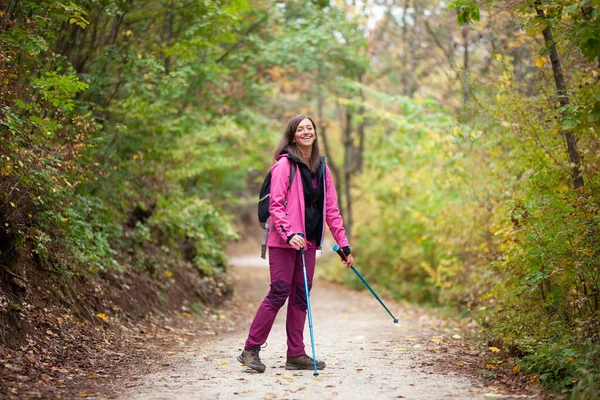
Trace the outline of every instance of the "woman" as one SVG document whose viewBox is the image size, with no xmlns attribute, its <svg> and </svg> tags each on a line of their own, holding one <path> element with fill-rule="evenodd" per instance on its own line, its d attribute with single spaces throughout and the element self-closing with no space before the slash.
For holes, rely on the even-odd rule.
<svg viewBox="0 0 600 400">
<path fill-rule="evenodd" d="M 353 259 L 337 202 L 337 196 L 330 172 L 319 152 L 316 126 L 309 116 L 299 115 L 291 119 L 274 153 L 275 163 L 271 170 L 270 207 L 270 223 L 267 244 L 269 251 L 270 279 L 270 290 L 260 306 L 251 325 L 247 340 L 238 361 L 259 372 L 264 372 L 266 367 L 260 360 L 259 353 L 269 334 L 278 311 L 289 297 L 286 320 L 287 352 L 286 369 L 313 369 L 313 359 L 306 354 L 303 339 L 303 334 L 307 310 L 302 261 L 299 249 L 304 247 L 309 291 L 312 284 L 317 249 L 322 246 L 326 222 L 334 238 L 347 256 L 347 267 L 353 266 Z M 288 189 L 291 168 L 298 168 L 291 185 Z M 326 366 L 322 360 L 315 363 L 320 371 Z"/>
</svg>

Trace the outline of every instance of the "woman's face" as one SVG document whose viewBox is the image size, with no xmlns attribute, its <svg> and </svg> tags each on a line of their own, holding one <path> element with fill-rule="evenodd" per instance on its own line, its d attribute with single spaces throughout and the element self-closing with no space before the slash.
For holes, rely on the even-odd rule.
<svg viewBox="0 0 600 400">
<path fill-rule="evenodd" d="M 304 118 L 299 124 L 294 135 L 294 140 L 297 146 L 301 148 L 310 148 L 316 139 L 316 135 L 313 124 L 309 118 Z"/>
</svg>

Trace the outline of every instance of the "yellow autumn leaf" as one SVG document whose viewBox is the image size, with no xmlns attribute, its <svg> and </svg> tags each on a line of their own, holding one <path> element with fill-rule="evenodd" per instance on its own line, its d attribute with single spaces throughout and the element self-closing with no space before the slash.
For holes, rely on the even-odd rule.
<svg viewBox="0 0 600 400">
<path fill-rule="evenodd" d="M 290 382 L 293 382 L 294 380 L 294 378 L 288 375 L 285 375 L 284 378 Z"/>
<path fill-rule="evenodd" d="M 229 363 L 227 361 L 223 361 L 219 363 L 222 365 L 226 365 Z"/>
<path fill-rule="evenodd" d="M 520 365 L 517 364 L 513 366 L 513 372 L 516 376 L 521 370 L 521 369 Z"/>
<path fill-rule="evenodd" d="M 491 370 L 496 369 L 496 367 L 490 364 L 487 364 L 486 367 L 486 369 L 490 369 Z"/>
<path fill-rule="evenodd" d="M 574 360 L 574 358 L 570 356 L 567 356 L 566 358 L 568 362 L 573 362 Z"/>
<path fill-rule="evenodd" d="M 97 313 L 96 316 L 101 319 L 105 321 L 105 322 L 109 320 L 109 316 L 103 313 Z"/>
<path fill-rule="evenodd" d="M 164 274 L 167 278 L 171 278 L 173 275 L 174 274 L 170 271 L 165 271 Z"/>
<path fill-rule="evenodd" d="M 540 56 L 536 57 L 535 64 L 538 68 L 542 68 L 547 62 L 545 58 L 543 57 L 538 57 Z"/>
<path fill-rule="evenodd" d="M 399 347 L 397 348 L 396 348 L 392 351 L 397 352 L 403 352 L 407 349 Z"/>
<path fill-rule="evenodd" d="M 495 347 L 489 347 L 489 350 L 492 352 L 496 353 L 502 351 L 499 348 Z"/>
</svg>

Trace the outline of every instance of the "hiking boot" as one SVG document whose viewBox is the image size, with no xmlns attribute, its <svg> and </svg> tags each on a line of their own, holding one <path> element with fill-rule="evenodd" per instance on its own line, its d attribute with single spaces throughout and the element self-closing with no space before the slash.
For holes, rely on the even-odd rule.
<svg viewBox="0 0 600 400">
<path fill-rule="evenodd" d="M 313 370 L 314 367 L 313 358 L 305 354 L 305 355 L 298 356 L 292 357 L 288 357 L 286 362 L 285 369 L 290 370 Z M 321 370 L 326 367 L 326 363 L 322 361 L 317 360 L 316 364 L 317 370 Z"/>
<path fill-rule="evenodd" d="M 260 360 L 259 353 L 261 348 L 260 346 L 256 346 L 248 350 L 244 349 L 240 355 L 236 358 L 239 362 L 252 369 L 262 373 L 265 371 L 266 367 Z"/>
</svg>

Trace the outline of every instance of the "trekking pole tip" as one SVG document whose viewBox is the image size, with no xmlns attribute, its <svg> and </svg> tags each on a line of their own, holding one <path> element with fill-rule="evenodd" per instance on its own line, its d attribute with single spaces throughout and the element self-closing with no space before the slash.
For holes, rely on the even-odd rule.
<svg viewBox="0 0 600 400">
<path fill-rule="evenodd" d="M 397 325 L 399 321 L 396 317 L 394 320 L 395 325 L 396 323 Z"/>
<path fill-rule="evenodd" d="M 314 373 L 313 374 L 314 377 L 318 377 L 320 375 L 316 372 Z"/>
</svg>

